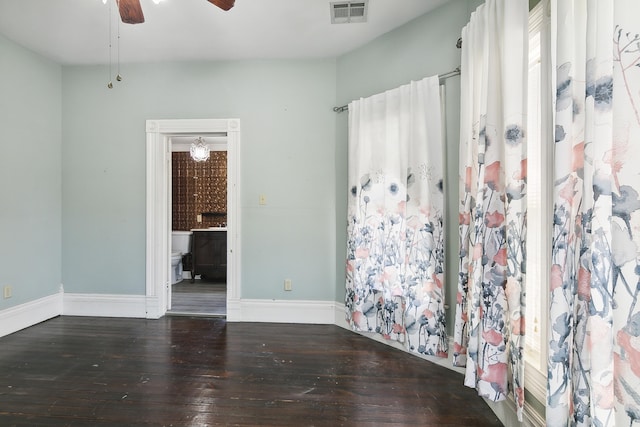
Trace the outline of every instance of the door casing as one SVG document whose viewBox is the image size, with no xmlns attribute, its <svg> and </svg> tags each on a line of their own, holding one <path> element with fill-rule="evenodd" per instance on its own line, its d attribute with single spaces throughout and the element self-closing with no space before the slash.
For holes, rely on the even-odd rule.
<svg viewBox="0 0 640 427">
<path fill-rule="evenodd" d="M 158 318 L 165 315 L 171 301 L 170 258 L 171 246 L 170 233 L 171 229 L 170 198 L 171 137 L 179 136 L 226 133 L 227 139 L 227 307 L 236 306 L 241 294 L 240 261 L 240 216 L 238 208 L 240 197 L 240 160 L 240 119 L 178 119 L 174 120 L 146 120 L 146 292 L 146 318 Z"/>
</svg>

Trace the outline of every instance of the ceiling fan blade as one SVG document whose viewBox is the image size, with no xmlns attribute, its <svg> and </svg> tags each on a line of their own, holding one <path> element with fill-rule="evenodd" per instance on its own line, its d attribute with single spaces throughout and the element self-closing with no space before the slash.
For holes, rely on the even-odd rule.
<svg viewBox="0 0 640 427">
<path fill-rule="evenodd" d="M 136 24 L 145 22 L 144 17 L 140 3 L 140 0 L 117 0 L 119 11 L 121 18 L 124 23 L 132 24 Z"/>
<path fill-rule="evenodd" d="M 226 11 L 230 9 L 234 6 L 235 0 L 207 0 L 211 3 Z"/>
</svg>

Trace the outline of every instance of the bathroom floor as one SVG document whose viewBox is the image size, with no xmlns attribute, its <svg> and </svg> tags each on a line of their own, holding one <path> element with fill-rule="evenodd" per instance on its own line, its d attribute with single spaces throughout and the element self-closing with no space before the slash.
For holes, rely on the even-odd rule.
<svg viewBox="0 0 640 427">
<path fill-rule="evenodd" d="M 222 317 L 226 316 L 226 283 L 215 283 L 203 281 L 198 279 L 193 283 L 186 279 L 172 286 L 172 307 L 167 314 L 178 315 L 218 316 Z"/>
</svg>

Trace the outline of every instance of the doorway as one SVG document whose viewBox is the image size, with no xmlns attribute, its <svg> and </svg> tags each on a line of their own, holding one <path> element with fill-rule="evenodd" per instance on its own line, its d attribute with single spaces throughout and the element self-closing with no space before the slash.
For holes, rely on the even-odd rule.
<svg viewBox="0 0 640 427">
<path fill-rule="evenodd" d="M 239 119 L 196 119 L 194 120 L 148 120 L 146 124 L 147 141 L 146 146 L 147 169 L 146 206 L 147 229 L 146 244 L 146 309 L 148 318 L 158 318 L 164 316 L 172 306 L 171 265 L 171 144 L 172 138 L 186 137 L 194 139 L 203 135 L 226 136 L 227 152 L 227 201 L 226 232 L 227 236 L 226 255 L 226 299 L 227 315 L 229 319 L 230 307 L 238 306 L 240 291 L 240 247 L 239 243 L 240 219 L 238 204 L 240 197 L 239 177 L 240 123 Z"/>
<path fill-rule="evenodd" d="M 227 198 L 228 194 L 227 181 L 228 159 L 226 134 L 203 134 L 196 137 L 187 135 L 174 136 L 170 137 L 171 163 L 170 171 L 171 183 L 169 190 L 171 223 L 171 298 L 167 313 L 173 315 L 226 317 L 226 300 L 227 286 L 226 273 L 227 259 L 226 255 L 227 239 Z M 196 142 L 200 142 L 206 146 L 209 151 L 208 159 L 194 161 L 190 152 L 192 145 Z"/>
</svg>

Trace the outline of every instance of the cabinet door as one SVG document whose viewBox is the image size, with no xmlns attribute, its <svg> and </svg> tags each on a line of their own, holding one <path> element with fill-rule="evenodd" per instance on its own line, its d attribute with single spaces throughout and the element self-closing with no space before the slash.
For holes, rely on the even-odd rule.
<svg viewBox="0 0 640 427">
<path fill-rule="evenodd" d="M 226 280 L 226 232 L 220 231 L 210 232 L 203 231 L 199 232 L 194 232 L 193 239 L 193 250 L 194 276 L 198 274 L 205 280 L 223 281 Z"/>
</svg>

